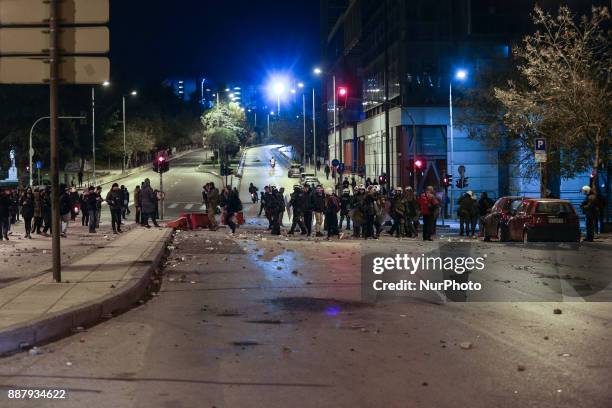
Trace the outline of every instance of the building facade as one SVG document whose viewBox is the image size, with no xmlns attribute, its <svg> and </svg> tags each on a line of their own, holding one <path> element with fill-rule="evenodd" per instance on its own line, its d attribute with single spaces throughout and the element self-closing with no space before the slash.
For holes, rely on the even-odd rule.
<svg viewBox="0 0 612 408">
<path fill-rule="evenodd" d="M 322 50 L 325 68 L 323 109 L 327 111 L 328 158 L 341 160 L 349 171 L 375 180 L 384 173 L 391 186 L 415 186 L 420 190 L 429 184 L 443 191 L 442 179 L 447 174 L 468 179 L 468 185 L 461 189 L 453 183 L 448 194 L 455 199 L 466 190 L 486 192 L 493 197 L 509 194 L 539 194 L 539 183 L 514 177 L 515 168 L 500 161 L 500 152 L 471 137 L 457 124 L 458 108 L 451 103 L 473 84 L 473 74 L 483 68 L 509 64 L 512 48 L 524 35 L 532 30 L 530 14 L 535 4 L 534 0 L 411 0 L 354 0 L 343 2 L 321 0 L 323 25 Z M 588 184 L 588 175 L 575 180 L 558 181 L 558 193 L 577 194 L 581 185 Z M 347 86 L 350 94 L 345 106 L 334 106 L 334 96 L 338 86 Z M 569 4 L 575 11 L 587 11 L 592 1 L 575 0 Z M 542 7 L 558 8 L 561 1 L 538 2 Z M 334 24 L 328 23 L 332 15 L 338 15 Z M 416 160 L 422 165 L 419 169 L 415 165 Z"/>
</svg>

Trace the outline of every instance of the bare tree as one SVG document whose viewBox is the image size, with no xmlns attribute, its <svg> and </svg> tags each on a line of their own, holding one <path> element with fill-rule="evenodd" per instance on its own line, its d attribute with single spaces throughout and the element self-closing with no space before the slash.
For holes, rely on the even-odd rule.
<svg viewBox="0 0 612 408">
<path fill-rule="evenodd" d="M 556 17 L 536 7 L 532 16 L 539 31 L 524 38 L 522 47 L 516 49 L 515 56 L 520 62 L 519 68 L 520 84 L 511 80 L 505 88 L 495 88 L 495 95 L 504 108 L 503 122 L 519 143 L 520 147 L 528 151 L 533 150 L 534 138 L 544 137 L 552 151 L 556 152 L 562 176 L 567 177 L 592 169 L 595 176 L 603 165 L 607 167 L 612 115 L 612 90 L 610 84 L 612 68 L 610 31 L 605 30 L 611 18 L 608 9 L 604 7 L 593 7 L 591 17 L 584 16 L 578 19 L 567 7 L 561 7 Z M 546 172 L 542 174 L 542 190 L 546 187 Z"/>
</svg>

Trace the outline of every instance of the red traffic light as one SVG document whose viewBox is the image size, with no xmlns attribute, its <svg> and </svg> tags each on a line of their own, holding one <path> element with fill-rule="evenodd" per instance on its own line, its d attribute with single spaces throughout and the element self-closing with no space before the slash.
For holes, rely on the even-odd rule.
<svg viewBox="0 0 612 408">
<path fill-rule="evenodd" d="M 165 158 L 163 156 L 159 156 L 161 157 L 158 157 L 158 161 L 161 163 L 165 161 Z"/>
<path fill-rule="evenodd" d="M 344 97 L 348 95 L 348 89 L 345 87 L 339 87 L 338 90 L 338 95 L 342 97 Z"/>
<path fill-rule="evenodd" d="M 417 159 L 414 164 L 415 164 L 415 168 L 420 169 L 422 169 L 424 165 L 424 164 L 423 160 L 419 159 Z"/>
</svg>

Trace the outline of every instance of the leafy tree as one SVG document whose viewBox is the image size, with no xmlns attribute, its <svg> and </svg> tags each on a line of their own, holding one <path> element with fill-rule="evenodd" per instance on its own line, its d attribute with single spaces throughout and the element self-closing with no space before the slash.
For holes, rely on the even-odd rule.
<svg viewBox="0 0 612 408">
<path fill-rule="evenodd" d="M 228 104 L 219 104 L 213 108 L 205 112 L 201 117 L 201 123 L 204 130 L 204 139 L 208 145 L 219 152 L 219 156 L 223 156 L 226 160 L 229 155 L 234 155 L 239 149 L 241 144 L 245 144 L 249 136 L 248 132 L 245 125 L 245 117 L 244 113 L 238 105 L 233 102 Z"/>
<path fill-rule="evenodd" d="M 142 119 L 137 119 L 127 123 L 125 139 L 125 152 L 126 160 L 125 164 L 126 168 L 131 164 L 135 162 L 136 158 L 139 153 L 147 153 L 154 149 L 156 144 L 155 137 L 156 130 L 158 129 L 157 124 L 153 121 Z M 117 127 L 106 140 L 104 146 L 105 151 L 113 157 L 120 158 L 124 158 L 124 150 L 123 131 L 122 127 Z"/>
<path fill-rule="evenodd" d="M 230 156 L 236 154 L 240 148 L 240 141 L 236 135 L 235 131 L 231 129 L 219 127 L 215 127 L 205 132 L 204 135 L 206 142 L 211 148 L 218 151 L 220 156 L 225 160 Z"/>
<path fill-rule="evenodd" d="M 534 22 L 539 29 L 535 33 L 524 38 L 523 45 L 515 50 L 515 57 L 520 61 L 519 70 L 520 82 L 509 81 L 506 87 L 496 87 L 493 93 L 504 109 L 503 123 L 512 137 L 524 151 L 532 152 L 535 138 L 546 138 L 549 148 L 559 158 L 546 166 L 558 164 L 562 177 L 570 177 L 593 168 L 595 174 L 602 166 L 607 166 L 612 116 L 612 90 L 610 80 L 612 71 L 611 44 L 610 32 L 606 30 L 611 18 L 606 7 L 593 7 L 591 18 L 584 16 L 578 20 L 567 7 L 561 7 L 556 17 L 536 7 L 533 16 Z M 546 172 L 543 172 L 542 189 L 546 183 Z"/>
</svg>

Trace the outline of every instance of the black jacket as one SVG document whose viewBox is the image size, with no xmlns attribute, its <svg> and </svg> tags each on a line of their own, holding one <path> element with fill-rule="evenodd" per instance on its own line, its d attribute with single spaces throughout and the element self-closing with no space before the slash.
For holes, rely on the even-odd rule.
<svg viewBox="0 0 612 408">
<path fill-rule="evenodd" d="M 63 193 L 60 195 L 59 202 L 59 207 L 60 215 L 65 215 L 70 213 L 71 211 L 72 205 L 72 201 L 70 195 L 67 193 Z"/>
<path fill-rule="evenodd" d="M 20 202 L 21 209 L 21 213 L 24 218 L 32 218 L 34 214 L 34 198 L 32 197 L 28 197 L 28 196 L 24 194 L 21 199 Z"/>
<path fill-rule="evenodd" d="M 313 211 L 318 212 L 324 212 L 325 208 L 325 196 L 322 192 L 321 194 L 315 192 L 313 195 Z"/>
</svg>

